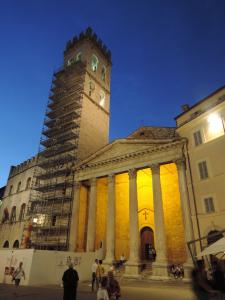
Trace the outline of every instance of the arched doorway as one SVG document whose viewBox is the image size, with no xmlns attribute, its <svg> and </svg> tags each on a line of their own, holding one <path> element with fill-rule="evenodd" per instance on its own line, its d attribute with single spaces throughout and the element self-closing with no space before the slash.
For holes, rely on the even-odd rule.
<svg viewBox="0 0 225 300">
<path fill-rule="evenodd" d="M 6 240 L 3 245 L 3 248 L 9 248 L 9 242 Z"/>
<path fill-rule="evenodd" d="M 208 246 L 209 246 L 217 241 L 223 237 L 223 235 L 220 231 L 216 230 L 212 230 L 208 233 L 207 238 L 207 242 Z M 210 257 L 211 266 L 215 265 L 214 264 L 214 262 L 218 261 L 217 260 L 216 256 L 211 254 Z"/>
<path fill-rule="evenodd" d="M 140 232 L 141 238 L 141 259 L 144 260 L 152 260 L 152 256 L 150 252 L 152 246 L 154 249 L 154 235 L 153 230 L 149 227 L 145 226 L 147 227 L 143 227 Z"/>
<path fill-rule="evenodd" d="M 17 240 L 15 240 L 13 246 L 13 248 L 19 248 L 19 241 Z"/>
<path fill-rule="evenodd" d="M 216 230 L 213 230 L 209 232 L 207 236 L 207 242 L 208 246 L 215 242 L 223 237 L 223 235 L 220 231 Z"/>
</svg>

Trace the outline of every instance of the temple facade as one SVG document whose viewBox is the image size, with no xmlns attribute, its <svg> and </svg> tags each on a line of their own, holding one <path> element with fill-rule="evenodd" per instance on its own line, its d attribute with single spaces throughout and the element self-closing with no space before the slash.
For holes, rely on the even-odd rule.
<svg viewBox="0 0 225 300">
<path fill-rule="evenodd" d="M 153 264 L 153 275 L 166 276 L 168 264 L 191 263 L 189 254 L 186 248 L 186 241 L 193 239 L 193 233 L 190 215 L 186 182 L 185 159 L 183 152 L 185 140 L 176 135 L 174 128 L 161 128 L 145 127 L 139 129 L 125 139 L 117 140 L 96 152 L 76 167 L 75 172 L 75 188 L 73 212 L 74 217 L 71 225 L 70 238 L 70 251 L 96 251 L 102 246 L 104 250 L 104 262 L 110 264 L 114 261 L 119 259 L 122 254 L 127 258 L 126 272 L 130 274 L 138 273 L 142 264 L 149 260 L 148 247 L 153 246 L 156 250 L 156 259 Z"/>
</svg>

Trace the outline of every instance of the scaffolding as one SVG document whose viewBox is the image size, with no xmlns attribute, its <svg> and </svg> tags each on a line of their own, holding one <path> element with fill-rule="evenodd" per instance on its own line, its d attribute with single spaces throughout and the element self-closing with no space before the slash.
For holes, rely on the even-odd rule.
<svg viewBox="0 0 225 300">
<path fill-rule="evenodd" d="M 79 134 L 82 103 L 82 95 L 84 87 L 86 64 L 78 60 L 71 65 L 60 69 L 54 74 L 41 137 L 38 157 L 38 161 L 33 179 L 28 212 L 30 233 L 29 242 L 25 247 L 31 247 L 36 249 L 57 250 L 67 250 L 69 245 L 69 236 L 72 208 L 74 175 L 73 170 L 73 166 L 77 159 L 77 153 Z"/>
</svg>

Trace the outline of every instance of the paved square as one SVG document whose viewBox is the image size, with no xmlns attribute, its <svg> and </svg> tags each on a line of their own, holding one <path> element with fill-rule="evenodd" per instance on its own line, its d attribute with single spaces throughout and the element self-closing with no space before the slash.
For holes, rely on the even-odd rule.
<svg viewBox="0 0 225 300">
<path fill-rule="evenodd" d="M 129 281 L 121 284 L 122 296 L 121 300 L 181 300 L 194 300 L 195 298 L 192 293 L 190 285 L 179 282 L 166 283 L 164 282 L 157 282 Z M 21 286 L 16 289 L 15 286 L 9 285 L 0 285 L 0 300 L 11 300 L 15 299 L 22 300 L 62 300 L 63 290 L 60 286 L 43 287 L 27 287 Z M 78 289 L 77 300 L 92 300 L 96 299 L 96 293 L 92 293 L 90 290 L 90 283 L 80 283 Z"/>
</svg>

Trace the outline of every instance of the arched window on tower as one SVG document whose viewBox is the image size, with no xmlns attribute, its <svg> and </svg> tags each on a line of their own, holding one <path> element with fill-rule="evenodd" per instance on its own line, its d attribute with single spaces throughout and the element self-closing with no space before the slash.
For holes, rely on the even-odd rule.
<svg viewBox="0 0 225 300">
<path fill-rule="evenodd" d="M 19 241 L 17 240 L 15 240 L 13 244 L 13 248 L 19 248 Z"/>
<path fill-rule="evenodd" d="M 67 63 L 67 67 L 68 66 L 72 65 L 75 61 L 76 60 L 72 57 L 73 58 L 68 59 Z"/>
<path fill-rule="evenodd" d="M 96 72 L 98 67 L 99 61 L 96 55 L 93 54 L 92 56 L 91 63 L 91 67 L 92 71 Z"/>
<path fill-rule="evenodd" d="M 9 248 L 9 244 L 8 240 L 6 240 L 3 245 L 3 248 Z"/>
<path fill-rule="evenodd" d="M 25 217 L 25 213 L 26 205 L 24 202 L 21 206 L 20 210 L 19 221 L 23 221 Z"/>
<path fill-rule="evenodd" d="M 21 189 L 21 181 L 20 181 L 17 186 L 17 191 L 18 193 Z"/>
<path fill-rule="evenodd" d="M 16 222 L 16 206 L 13 206 L 11 211 L 10 222 L 12 223 Z"/>
<path fill-rule="evenodd" d="M 100 94 L 99 105 L 102 107 L 106 106 L 105 105 L 105 94 L 101 89 Z"/>
<path fill-rule="evenodd" d="M 101 78 L 104 82 L 106 78 L 106 68 L 104 65 L 102 68 L 101 74 Z"/>
<path fill-rule="evenodd" d="M 27 180 L 26 185 L 26 189 L 29 189 L 31 186 L 31 178 L 30 176 Z"/>
<path fill-rule="evenodd" d="M 81 61 L 82 56 L 82 52 L 78 52 L 76 56 L 76 62 L 79 61 Z"/>
</svg>

